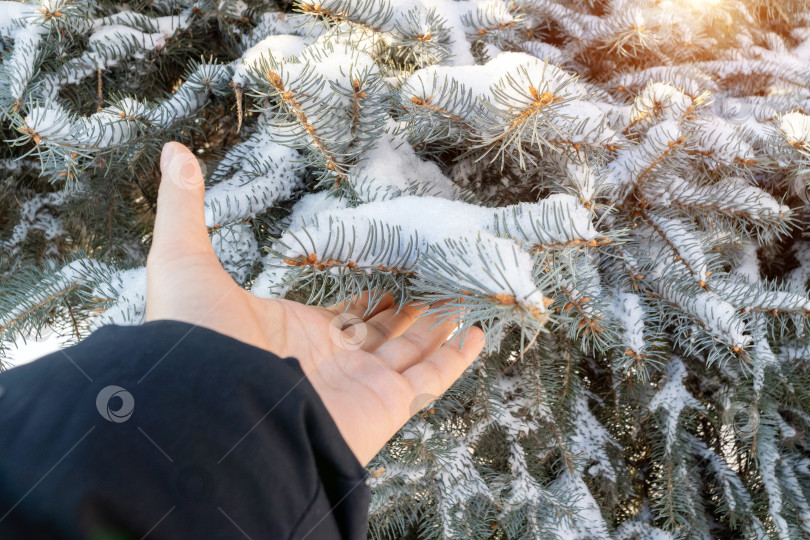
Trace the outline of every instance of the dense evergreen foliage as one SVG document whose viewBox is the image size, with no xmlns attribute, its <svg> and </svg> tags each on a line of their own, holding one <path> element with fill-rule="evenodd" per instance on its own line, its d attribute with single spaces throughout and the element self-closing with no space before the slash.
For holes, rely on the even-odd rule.
<svg viewBox="0 0 810 540">
<path fill-rule="evenodd" d="M 485 329 L 490 348 L 446 395 L 414 404 L 414 417 L 372 462 L 371 538 L 810 538 L 810 327 L 808 213 L 810 164 L 810 8 L 804 0 L 470 0 L 300 0 L 296 2 L 153 0 L 128 3 L 46 0 L 39 3 L 0 2 L 2 147 L 0 162 L 0 355 L 16 342 L 54 331 L 76 341 L 103 323 L 139 324 L 144 316 L 145 269 L 159 179 L 157 160 L 163 142 L 178 139 L 193 148 L 207 167 L 206 219 L 216 253 L 237 282 L 259 295 L 330 304 L 367 288 L 406 301 L 445 302 L 442 311 Z"/>
</svg>

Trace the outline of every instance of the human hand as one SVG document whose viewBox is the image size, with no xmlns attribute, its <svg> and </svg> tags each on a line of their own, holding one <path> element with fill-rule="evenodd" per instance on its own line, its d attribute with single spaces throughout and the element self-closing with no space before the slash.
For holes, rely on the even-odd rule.
<svg viewBox="0 0 810 540">
<path fill-rule="evenodd" d="M 329 307 L 310 306 L 283 299 L 262 299 L 239 287 L 221 265 L 212 248 L 204 219 L 204 181 L 196 158 L 185 146 L 171 141 L 164 146 L 161 157 L 162 179 L 159 190 L 153 241 L 147 262 L 146 320 L 172 319 L 205 327 L 284 357 L 296 358 L 359 462 L 365 465 L 415 412 L 448 389 L 480 353 L 484 345 L 483 331 L 471 327 L 461 347 L 457 336 L 447 339 L 458 323 L 449 321 L 439 322 L 433 314 L 408 303 L 399 310 L 389 294 L 368 314 L 369 294 L 365 293 L 345 311 L 346 303 Z M 334 319 L 344 312 L 363 319 L 367 333 L 360 347 L 353 350 L 358 328 L 342 328 L 341 319 Z"/>
</svg>

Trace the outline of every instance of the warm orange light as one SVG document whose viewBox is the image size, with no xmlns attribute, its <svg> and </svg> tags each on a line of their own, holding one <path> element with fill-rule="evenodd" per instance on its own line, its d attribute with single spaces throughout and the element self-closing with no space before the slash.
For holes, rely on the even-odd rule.
<svg viewBox="0 0 810 540">
<path fill-rule="evenodd" d="M 692 6 L 705 9 L 715 7 L 721 4 L 724 0 L 689 0 L 689 2 Z"/>
</svg>

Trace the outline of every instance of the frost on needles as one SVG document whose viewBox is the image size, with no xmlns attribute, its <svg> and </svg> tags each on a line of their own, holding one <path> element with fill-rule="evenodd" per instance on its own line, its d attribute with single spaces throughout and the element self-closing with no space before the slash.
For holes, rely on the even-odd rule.
<svg viewBox="0 0 810 540">
<path fill-rule="evenodd" d="M 810 8 L 801 0 L 424 1 L 420 0 L 177 1 L 91 2 L 84 0 L 44 0 L 38 3 L 0 2 L 0 107 L 6 144 L 0 158 L 0 354 L 13 354 L 14 344 L 52 330 L 73 342 L 103 324 L 139 324 L 144 318 L 145 264 L 154 216 L 160 147 L 175 139 L 193 147 L 208 171 L 204 213 L 216 254 L 237 282 L 260 296 L 326 304 L 369 288 L 402 301 L 443 302 L 443 316 L 467 313 L 461 332 L 475 324 L 485 329 L 489 349 L 443 397 L 432 396 L 368 467 L 372 475 L 370 538 L 546 539 L 810 538 L 810 298 L 810 242 L 805 239 L 810 193 Z"/>
</svg>

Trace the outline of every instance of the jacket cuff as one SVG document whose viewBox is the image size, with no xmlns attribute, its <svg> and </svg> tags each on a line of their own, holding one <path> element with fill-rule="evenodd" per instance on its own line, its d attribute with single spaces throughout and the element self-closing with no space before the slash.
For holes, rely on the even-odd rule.
<svg viewBox="0 0 810 540">
<path fill-rule="evenodd" d="M 6 390 L 0 401 L 0 432 L 17 434 L 0 441 L 0 515 L 8 511 L 8 517 L 0 523 L 0 530 L 28 530 L 48 517 L 47 529 L 68 538 L 111 536 L 126 531 L 135 537 L 176 538 L 234 538 L 243 535 L 255 538 L 365 539 L 367 534 L 369 498 L 368 473 L 354 456 L 296 358 L 283 358 L 206 328 L 177 321 L 163 320 L 132 327 L 107 325 L 77 345 L 0 374 L 0 385 Z"/>
</svg>

